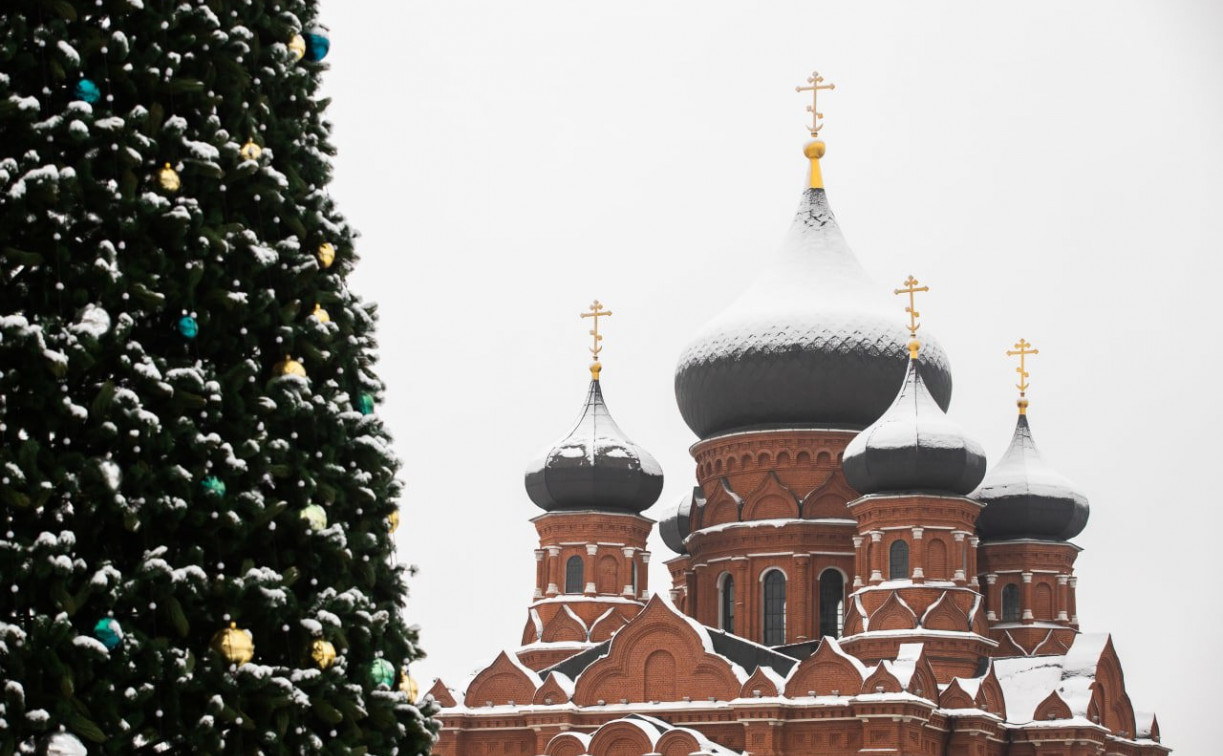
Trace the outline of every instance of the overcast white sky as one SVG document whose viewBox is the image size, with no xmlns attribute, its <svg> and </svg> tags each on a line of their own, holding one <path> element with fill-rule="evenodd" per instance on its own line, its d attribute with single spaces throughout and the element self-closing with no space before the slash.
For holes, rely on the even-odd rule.
<svg viewBox="0 0 1223 756">
<path fill-rule="evenodd" d="M 326 80 L 339 153 L 332 193 L 362 235 L 355 289 L 381 305 L 381 372 L 389 386 L 384 413 L 405 466 L 401 559 L 420 566 L 408 607 L 430 657 L 413 670 L 426 686 L 438 674 L 453 685 L 519 640 L 533 586 L 534 509 L 521 486 L 525 462 L 568 430 L 588 383 L 586 325 L 576 315 L 597 296 L 615 312 L 605 327 L 604 394 L 622 428 L 659 458 L 668 479 L 656 516 L 692 485 L 691 435 L 674 406 L 672 369 L 684 343 L 746 285 L 755 260 L 774 253 L 804 186 L 805 98 L 792 91 L 816 67 L 838 88 L 821 99 L 828 153 L 822 164 L 830 199 L 851 245 L 881 287 L 892 288 L 911 272 L 933 288 L 920 309 L 954 362 L 953 415 L 998 459 L 1014 426 L 1013 366 L 1003 354 L 1021 335 L 1034 343 L 1031 422 L 1045 457 L 1089 494 L 1093 510 L 1078 564 L 1080 616 L 1085 630 L 1113 632 L 1135 706 L 1158 711 L 1166 743 L 1186 754 L 1212 751 L 1220 657 L 1219 559 L 1223 262 L 1223 9 L 1213 2 L 939 3 L 513 2 L 325 2 L 333 40 Z M 655 538 L 652 588 L 666 589 L 665 546 Z"/>
</svg>

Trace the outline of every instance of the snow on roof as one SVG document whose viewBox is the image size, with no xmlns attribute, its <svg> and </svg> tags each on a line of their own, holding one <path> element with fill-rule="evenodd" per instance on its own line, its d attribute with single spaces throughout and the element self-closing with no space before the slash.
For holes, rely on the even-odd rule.
<svg viewBox="0 0 1223 756">
<path fill-rule="evenodd" d="M 1068 705 L 1074 717 L 1085 721 L 1098 662 L 1108 640 L 1108 634 L 1079 634 L 1065 656 L 1019 657 L 995 659 L 994 666 L 1005 697 L 1009 722 L 1020 724 L 1032 722 L 1037 706 L 1055 690 Z"/>
<path fill-rule="evenodd" d="M 1030 495 L 1043 497 L 1070 498 L 1086 506 L 1087 500 L 1068 479 L 1050 467 L 1043 459 L 1033 440 L 1028 424 L 1021 415 L 1011 442 L 1001 459 L 986 475 L 979 487 L 970 495 L 974 498 L 996 499 L 1001 497 Z"/>
<path fill-rule="evenodd" d="M 977 442 L 969 437 L 961 425 L 950 419 L 932 397 L 921 378 L 917 363 L 910 361 L 904 382 L 895 401 L 876 422 L 853 438 L 844 451 L 845 460 L 867 453 L 868 448 L 885 449 L 925 448 L 930 449 L 965 449 L 984 458 L 984 451 Z"/>
<path fill-rule="evenodd" d="M 794 518 L 773 518 L 757 520 L 728 522 L 710 526 L 693 532 L 685 539 L 685 543 L 695 535 L 713 533 L 742 528 L 758 528 L 767 527 L 780 528 L 801 525 L 836 525 L 855 526 L 857 521 L 850 518 L 824 518 L 816 519 Z"/>
</svg>

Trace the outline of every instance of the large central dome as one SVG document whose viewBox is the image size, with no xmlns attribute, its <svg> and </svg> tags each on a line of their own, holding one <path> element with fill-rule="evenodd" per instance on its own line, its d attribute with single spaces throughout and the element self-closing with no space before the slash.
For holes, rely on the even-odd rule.
<svg viewBox="0 0 1223 756">
<path fill-rule="evenodd" d="M 735 302 L 706 325 L 681 354 L 674 381 L 678 405 L 685 422 L 701 439 L 736 430 L 773 427 L 832 427 L 862 429 L 876 420 L 889 407 L 906 373 L 909 333 L 903 326 L 902 305 L 868 277 L 846 242 L 818 180 L 818 163 L 813 171 L 813 188 L 806 189 L 792 225 L 779 253 Z M 952 385 L 948 359 L 939 345 L 923 330 L 923 377 L 931 395 L 944 411 L 949 404 Z"/>
</svg>

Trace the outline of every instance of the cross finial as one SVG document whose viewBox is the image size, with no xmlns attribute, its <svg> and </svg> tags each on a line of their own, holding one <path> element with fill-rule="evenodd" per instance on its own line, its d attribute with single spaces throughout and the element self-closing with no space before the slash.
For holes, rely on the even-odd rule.
<svg viewBox="0 0 1223 756">
<path fill-rule="evenodd" d="M 812 104 L 806 107 L 807 112 L 812 113 L 812 123 L 809 129 L 812 138 L 816 138 L 823 125 L 822 120 L 823 114 L 818 111 L 817 106 L 818 91 L 835 89 L 836 84 L 821 84 L 825 80 L 816 71 L 806 80 L 810 86 L 795 86 L 795 92 L 812 91 Z"/>
<path fill-rule="evenodd" d="M 896 295 L 908 294 L 910 304 L 904 309 L 910 315 L 910 323 L 907 327 L 911 334 L 911 340 L 907 345 L 912 359 L 916 359 L 917 354 L 920 344 L 916 338 L 916 333 L 920 326 L 918 319 L 921 313 L 916 310 L 915 294 L 919 292 L 929 292 L 929 286 L 918 286 L 919 281 L 910 274 L 904 283 L 905 288 L 893 290 Z"/>
<path fill-rule="evenodd" d="M 1031 376 L 1026 370 L 1026 356 L 1039 354 L 1038 349 L 1031 349 L 1032 345 L 1022 338 L 1015 344 L 1015 350 L 1007 350 L 1007 356 L 1017 356 L 1021 359 L 1016 371 L 1019 375 L 1019 383 L 1015 385 L 1021 393 L 1017 403 L 1021 414 L 1025 414 L 1028 403 L 1026 396 L 1026 390 L 1029 386 L 1027 379 Z"/>
<path fill-rule="evenodd" d="M 590 350 L 594 361 L 590 368 L 593 380 L 598 380 L 601 367 L 599 360 L 599 355 L 602 349 L 600 342 L 604 339 L 599 332 L 598 322 L 600 317 L 610 317 L 613 313 L 609 310 L 604 309 L 604 305 L 596 299 L 589 307 L 590 312 L 581 313 L 580 318 L 593 318 L 593 327 L 589 332 L 593 339 Z"/>
</svg>

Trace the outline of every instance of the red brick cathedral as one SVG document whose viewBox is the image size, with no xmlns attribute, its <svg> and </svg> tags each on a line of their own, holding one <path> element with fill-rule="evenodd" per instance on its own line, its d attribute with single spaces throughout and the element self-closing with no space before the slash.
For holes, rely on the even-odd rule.
<svg viewBox="0 0 1223 756">
<path fill-rule="evenodd" d="M 697 484 L 659 524 L 664 542 L 678 555 L 667 561 L 673 584 L 667 597 L 649 593 L 647 538 L 655 522 L 642 514 L 662 492 L 662 471 L 651 456 L 619 430 L 604 401 L 597 357 L 599 304 L 592 306 L 596 352 L 588 395 L 574 430 L 527 468 L 526 491 L 539 508 L 535 584 L 518 648 L 499 654 L 459 692 L 438 680 L 430 693 L 444 706 L 438 756 L 721 756 L 728 755 L 1153 756 L 1166 753 L 1154 715 L 1135 710 L 1110 636 L 1080 632 L 1073 567 L 1089 510 L 1086 498 L 1042 460 L 1033 439 L 1022 392 L 1013 439 L 1003 458 L 988 468 L 981 446 L 945 415 L 953 387 L 948 359 L 936 340 L 917 328 L 917 280 L 906 281 L 907 321 L 892 294 L 871 281 L 851 251 L 828 204 L 820 169 L 823 141 L 806 145 L 811 178 L 783 246 L 738 299 L 702 329 L 680 357 L 674 382 L 681 416 L 701 440 L 692 447 Z M 1022 360 L 1034 351 L 1022 340 L 1013 351 Z M 1020 362 L 1020 389 L 1028 374 Z"/>
</svg>

